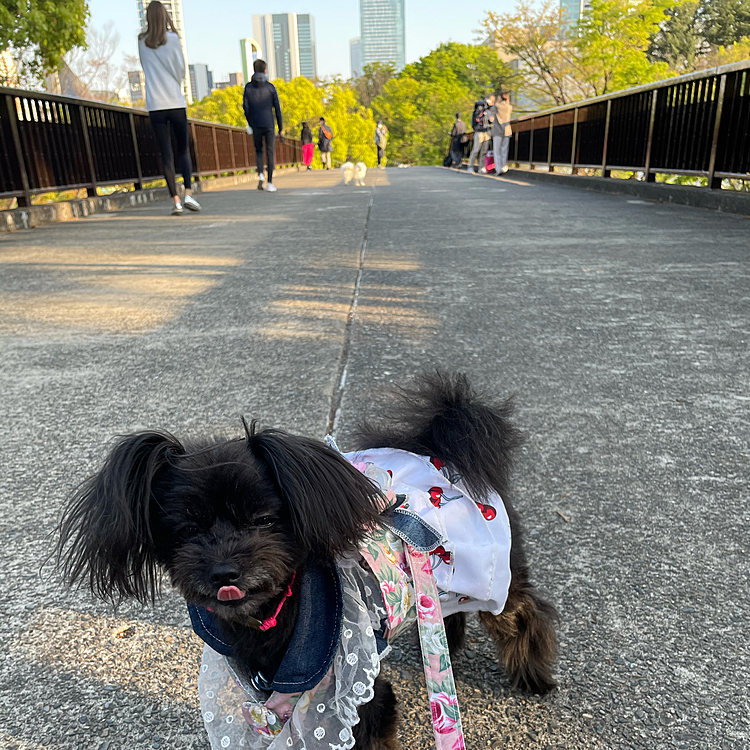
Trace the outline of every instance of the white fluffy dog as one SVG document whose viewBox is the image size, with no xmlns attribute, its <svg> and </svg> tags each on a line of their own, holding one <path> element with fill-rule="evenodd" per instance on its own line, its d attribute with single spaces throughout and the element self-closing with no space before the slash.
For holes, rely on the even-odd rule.
<svg viewBox="0 0 750 750">
<path fill-rule="evenodd" d="M 351 162 L 346 162 L 340 167 L 344 178 L 344 183 L 348 185 L 353 179 L 355 185 L 365 186 L 364 180 L 366 175 L 367 169 L 366 165 L 362 162 L 358 162 L 356 165 Z"/>
</svg>

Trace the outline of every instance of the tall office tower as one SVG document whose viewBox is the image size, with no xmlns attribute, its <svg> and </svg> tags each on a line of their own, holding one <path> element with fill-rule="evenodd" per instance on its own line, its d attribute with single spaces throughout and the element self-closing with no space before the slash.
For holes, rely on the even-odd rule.
<svg viewBox="0 0 750 750">
<path fill-rule="evenodd" d="M 182 8 L 182 0 L 161 0 L 172 20 L 174 27 L 180 38 L 184 60 L 186 67 L 185 76 L 182 83 L 182 90 L 188 104 L 193 103 L 188 65 L 188 60 Z M 138 12 L 140 26 L 142 31 L 146 29 L 146 11 L 151 0 L 137 0 Z"/>
<path fill-rule="evenodd" d="M 313 79 L 317 78 L 317 66 L 316 43 L 315 24 L 314 17 L 310 14 L 297 14 L 297 21 L 299 52 L 299 56 L 300 74 L 309 79 Z"/>
<path fill-rule="evenodd" d="M 249 82 L 253 74 L 253 62 L 259 58 L 263 58 L 263 53 L 260 44 L 253 38 L 240 39 L 241 56 L 243 77 L 245 82 Z"/>
<path fill-rule="evenodd" d="M 351 77 L 355 78 L 361 75 L 362 71 L 362 62 L 361 39 L 359 36 L 350 40 L 349 44 L 350 46 L 350 57 Z"/>
<path fill-rule="evenodd" d="M 362 66 L 375 62 L 393 63 L 398 71 L 405 67 L 405 0 L 360 0 L 361 60 Z"/>
<path fill-rule="evenodd" d="M 253 33 L 265 55 L 268 68 L 268 79 L 282 78 L 288 81 L 301 75 L 311 78 L 317 77 L 316 47 L 314 17 L 309 14 L 286 13 L 278 14 L 253 15 Z"/>
<path fill-rule="evenodd" d="M 561 16 L 561 21 L 562 27 L 566 32 L 575 25 L 584 13 L 585 11 L 589 10 L 591 6 L 589 0 L 560 0 Z"/>
<path fill-rule="evenodd" d="M 195 102 L 200 101 L 211 93 L 213 86 L 213 76 L 206 64 L 197 63 L 189 65 L 189 71 L 192 97 Z"/>
</svg>

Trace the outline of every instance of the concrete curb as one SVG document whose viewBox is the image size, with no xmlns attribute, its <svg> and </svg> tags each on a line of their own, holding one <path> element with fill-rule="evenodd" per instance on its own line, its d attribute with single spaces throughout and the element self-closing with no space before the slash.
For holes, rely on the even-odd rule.
<svg viewBox="0 0 750 750">
<path fill-rule="evenodd" d="M 510 168 L 506 175 L 510 177 L 536 181 L 594 191 L 629 195 L 635 198 L 665 203 L 689 206 L 733 214 L 750 215 L 750 194 L 724 190 L 712 190 L 688 186 L 662 183 L 649 183 L 631 180 L 596 177 L 587 177 Z"/>
<path fill-rule="evenodd" d="M 81 219 L 93 214 L 115 212 L 162 200 L 169 200 L 170 196 L 167 187 L 159 187 L 142 190 L 75 200 L 0 211 L 0 233 L 12 232 L 60 222 Z M 254 172 L 197 181 L 193 184 L 194 193 L 199 194 L 257 181 L 257 174 Z M 277 170 L 276 173 L 281 174 L 298 171 L 296 166 Z"/>
</svg>

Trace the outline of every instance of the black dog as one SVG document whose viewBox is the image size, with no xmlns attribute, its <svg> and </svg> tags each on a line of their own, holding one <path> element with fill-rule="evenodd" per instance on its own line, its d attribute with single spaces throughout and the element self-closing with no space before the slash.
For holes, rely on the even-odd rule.
<svg viewBox="0 0 750 750">
<path fill-rule="evenodd" d="M 159 592 L 162 570 L 189 604 L 211 611 L 236 660 L 255 673 L 275 675 L 293 636 L 299 609 L 300 572 L 310 565 L 334 565 L 337 557 L 357 552 L 368 530 L 378 523 L 378 488 L 339 454 L 321 442 L 268 429 L 259 431 L 243 422 L 246 436 L 233 440 L 205 440 L 188 446 L 166 432 L 143 432 L 124 437 L 117 443 L 100 471 L 75 491 L 60 523 L 57 559 L 67 582 L 85 581 L 96 596 L 116 602 L 128 597 L 152 603 Z M 508 501 L 512 455 L 524 438 L 508 420 L 513 408 L 508 400 L 495 405 L 478 399 L 462 375 L 435 374 L 419 378 L 414 388 L 401 390 L 401 402 L 388 425 L 365 425 L 358 436 L 359 448 L 390 447 L 437 458 L 456 471 L 477 498 L 496 491 L 505 503 L 512 533 L 510 590 L 501 615 L 480 612 L 480 620 L 496 643 L 498 656 L 514 686 L 541 694 L 555 686 L 551 670 L 556 654 L 555 611 L 530 584 L 518 515 Z M 378 676 L 372 700 L 358 708 L 360 720 L 353 730 L 358 749 L 389 750 L 398 747 L 396 702 L 390 683 Z M 445 618 L 450 650 L 464 645 L 465 613 Z M 259 628 L 275 615 L 274 627 Z"/>
</svg>

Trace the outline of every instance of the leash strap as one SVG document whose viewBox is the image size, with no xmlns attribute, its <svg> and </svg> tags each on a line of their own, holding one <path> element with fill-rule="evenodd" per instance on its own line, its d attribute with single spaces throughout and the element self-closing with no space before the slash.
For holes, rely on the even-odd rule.
<svg viewBox="0 0 750 750">
<path fill-rule="evenodd" d="M 416 597 L 417 619 L 425 675 L 437 750 L 465 750 L 464 739 L 454 678 L 452 671 L 446 633 L 439 600 L 437 588 L 428 553 L 416 550 L 409 545 L 405 545 L 408 552 Z"/>
</svg>

